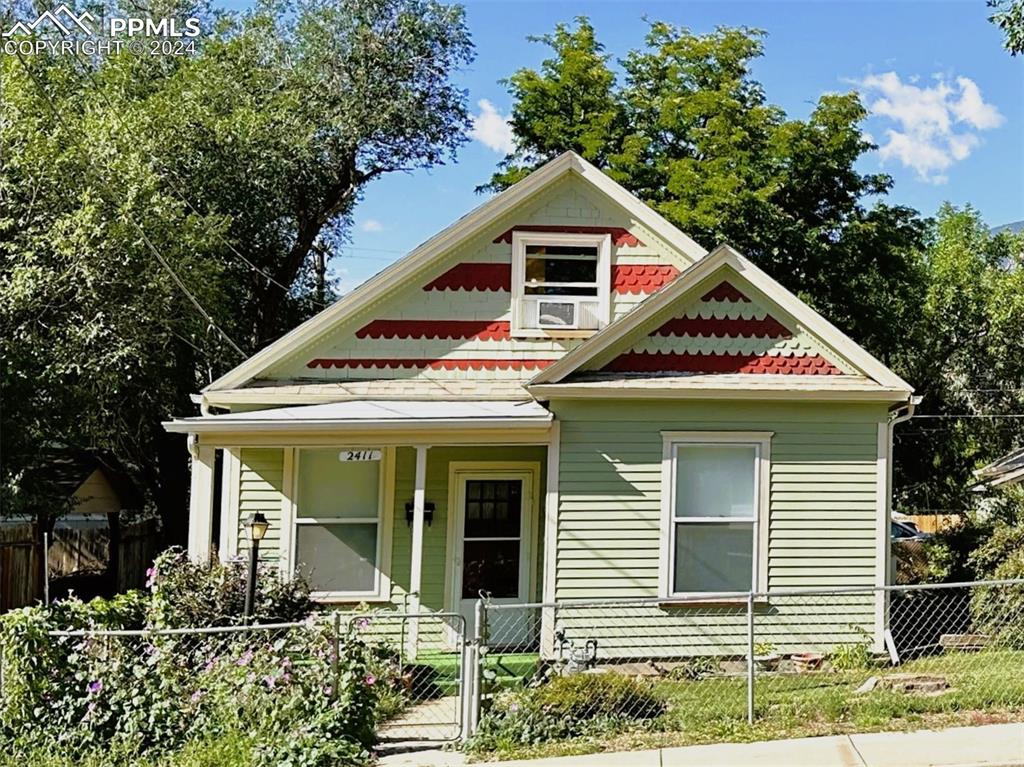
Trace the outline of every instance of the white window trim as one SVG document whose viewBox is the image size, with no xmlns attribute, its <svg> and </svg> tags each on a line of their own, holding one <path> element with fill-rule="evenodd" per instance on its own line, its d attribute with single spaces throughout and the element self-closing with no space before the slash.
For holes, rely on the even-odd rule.
<svg viewBox="0 0 1024 767">
<path fill-rule="evenodd" d="M 690 431 L 662 431 L 663 447 L 661 492 L 661 551 L 659 561 L 659 597 L 664 598 L 699 597 L 712 592 L 674 592 L 673 587 L 675 540 L 675 480 L 676 448 L 682 445 L 727 445 L 752 446 L 756 449 L 755 470 L 755 502 L 757 506 L 753 519 L 743 517 L 735 521 L 753 522 L 753 567 L 751 591 L 761 591 L 767 584 L 771 454 L 772 432 Z M 698 521 L 706 518 L 693 518 L 689 521 Z M 722 521 L 721 517 L 714 517 L 714 521 Z"/>
<path fill-rule="evenodd" d="M 520 592 L 524 603 L 529 603 L 536 589 L 536 540 L 540 509 L 540 463 L 529 461 L 453 461 L 449 463 L 446 542 L 447 553 L 445 565 L 444 606 L 447 611 L 458 612 L 461 604 L 461 566 L 454 561 L 457 557 L 461 562 L 464 533 L 464 488 L 467 480 L 489 480 L 522 479 L 524 483 L 521 534 L 521 557 L 527 564 L 525 573 L 520 573 Z"/>
<path fill-rule="evenodd" d="M 286 547 L 287 555 L 285 559 L 289 573 L 295 573 L 297 566 L 297 536 L 294 532 L 299 524 L 339 524 L 376 523 L 378 527 L 375 580 L 374 589 L 365 591 L 312 591 L 311 598 L 326 602 L 389 601 L 391 589 L 390 566 L 392 546 L 395 462 L 395 448 L 376 445 L 364 445 L 340 444 L 335 446 L 322 446 L 328 449 L 345 450 L 381 450 L 378 498 L 378 513 L 377 517 L 330 518 L 300 517 L 298 511 L 300 500 L 298 496 L 301 448 L 292 448 L 286 452 L 286 468 L 285 485 L 290 491 L 283 512 L 283 528 L 282 545 Z"/>
<path fill-rule="evenodd" d="M 610 322 L 611 261 L 611 234 L 584 234 L 513 231 L 512 236 L 512 310 L 511 333 L 517 337 L 547 337 L 565 335 L 594 334 L 597 330 L 583 331 L 574 328 L 561 331 L 556 328 L 526 328 L 522 326 L 522 304 L 525 294 L 526 246 L 532 245 L 572 246 L 596 247 L 598 252 L 597 283 L 598 317 L 602 328 Z"/>
</svg>

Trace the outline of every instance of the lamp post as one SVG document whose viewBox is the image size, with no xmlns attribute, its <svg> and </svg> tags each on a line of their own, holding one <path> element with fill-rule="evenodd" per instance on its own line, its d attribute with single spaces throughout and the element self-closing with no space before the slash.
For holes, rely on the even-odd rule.
<svg viewBox="0 0 1024 767">
<path fill-rule="evenodd" d="M 246 522 L 250 536 L 250 555 L 246 594 L 243 613 L 243 617 L 246 624 L 250 621 L 254 607 L 259 553 L 259 546 L 269 527 L 269 523 L 262 513 L 257 512 L 250 515 Z"/>
</svg>

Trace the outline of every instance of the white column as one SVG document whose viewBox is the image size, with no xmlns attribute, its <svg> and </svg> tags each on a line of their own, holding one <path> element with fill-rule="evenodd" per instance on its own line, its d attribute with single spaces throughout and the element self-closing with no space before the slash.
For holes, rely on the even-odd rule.
<svg viewBox="0 0 1024 767">
<path fill-rule="evenodd" d="M 416 459 L 414 484 L 410 579 L 410 612 L 418 614 L 421 610 L 421 599 L 425 500 L 426 468 L 428 446 L 416 446 Z M 418 621 L 414 618 L 409 621 L 408 645 L 408 655 L 415 659 L 418 645 Z"/>
<path fill-rule="evenodd" d="M 198 445 L 193 434 L 189 436 L 189 450 L 192 457 L 188 534 L 188 555 L 194 562 L 208 562 L 211 555 L 213 514 L 215 447 Z"/>
<path fill-rule="evenodd" d="M 556 595 L 556 576 L 559 492 L 560 438 L 560 422 L 556 420 L 551 425 L 547 454 L 544 524 L 543 568 L 542 602 L 554 602 Z M 544 607 L 541 616 L 541 652 L 543 658 L 552 658 L 554 654 L 555 609 L 551 607 Z"/>
</svg>

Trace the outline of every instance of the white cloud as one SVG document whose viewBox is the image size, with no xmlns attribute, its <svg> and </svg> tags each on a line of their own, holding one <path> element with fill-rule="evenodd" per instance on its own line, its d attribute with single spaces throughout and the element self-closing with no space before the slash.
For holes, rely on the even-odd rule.
<svg viewBox="0 0 1024 767">
<path fill-rule="evenodd" d="M 369 233 L 374 233 L 383 231 L 383 225 L 378 219 L 369 218 L 364 220 L 360 226 L 361 231 Z"/>
<path fill-rule="evenodd" d="M 488 99 L 482 99 L 477 102 L 481 113 L 472 116 L 472 127 L 469 132 L 469 136 L 496 152 L 503 154 L 511 153 L 515 148 L 515 138 L 507 116 L 503 116 L 493 104 Z"/>
<path fill-rule="evenodd" d="M 896 127 L 887 129 L 878 152 L 883 161 L 895 160 L 907 167 L 914 169 L 921 180 L 936 184 L 945 183 L 948 179 L 947 171 L 955 163 L 966 159 L 981 142 L 978 132 L 997 128 L 1004 122 L 1004 118 L 995 105 L 985 102 L 978 85 L 968 77 L 957 77 L 952 84 L 942 75 L 934 75 L 932 85 L 922 84 L 917 76 L 911 76 L 904 81 L 893 71 L 853 81 L 864 91 L 872 116 L 889 119 Z"/>
</svg>

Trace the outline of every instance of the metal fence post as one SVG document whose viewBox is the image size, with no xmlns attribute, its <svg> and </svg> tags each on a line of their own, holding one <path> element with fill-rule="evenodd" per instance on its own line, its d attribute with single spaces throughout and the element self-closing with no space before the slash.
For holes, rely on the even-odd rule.
<svg viewBox="0 0 1024 767">
<path fill-rule="evenodd" d="M 333 616 L 332 658 L 332 697 L 337 698 L 339 690 L 340 678 L 340 633 L 341 615 L 339 611 L 335 610 Z"/>
<path fill-rule="evenodd" d="M 483 693 L 482 689 L 483 665 L 486 654 L 486 627 L 487 613 L 482 599 L 477 599 L 474 609 L 475 621 L 473 647 L 473 666 L 468 731 L 469 736 L 475 733 L 479 723 Z"/>
<path fill-rule="evenodd" d="M 755 689 L 754 634 L 755 630 L 754 621 L 754 594 L 751 590 L 748 594 L 747 603 L 747 719 L 749 724 L 754 724 L 755 708 Z"/>
</svg>

